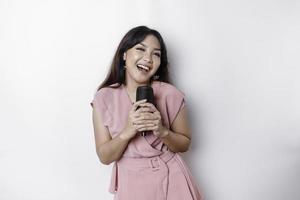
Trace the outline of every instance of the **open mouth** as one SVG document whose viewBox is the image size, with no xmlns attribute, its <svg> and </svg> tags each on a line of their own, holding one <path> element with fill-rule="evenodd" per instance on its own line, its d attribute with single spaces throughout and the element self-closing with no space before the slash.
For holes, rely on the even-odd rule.
<svg viewBox="0 0 300 200">
<path fill-rule="evenodd" d="M 140 71 L 149 72 L 150 70 L 150 68 L 149 67 L 144 65 L 138 64 L 137 67 Z"/>
</svg>

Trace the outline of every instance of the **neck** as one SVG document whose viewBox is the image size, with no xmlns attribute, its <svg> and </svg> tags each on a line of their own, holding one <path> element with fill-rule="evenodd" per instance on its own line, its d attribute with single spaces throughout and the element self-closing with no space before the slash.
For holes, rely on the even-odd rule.
<svg viewBox="0 0 300 200">
<path fill-rule="evenodd" d="M 136 91 L 139 86 L 144 86 L 150 84 L 148 83 L 138 83 L 134 81 L 129 79 L 131 81 L 127 81 L 128 79 L 125 81 L 126 85 L 125 83 L 127 91 L 128 92 L 130 97 L 133 100 L 131 101 L 135 101 L 136 97 Z"/>
</svg>

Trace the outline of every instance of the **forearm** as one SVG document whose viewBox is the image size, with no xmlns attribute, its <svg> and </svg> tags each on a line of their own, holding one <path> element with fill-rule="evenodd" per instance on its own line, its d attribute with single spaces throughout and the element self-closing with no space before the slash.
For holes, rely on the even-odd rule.
<svg viewBox="0 0 300 200">
<path fill-rule="evenodd" d="M 177 152 L 185 152 L 189 149 L 190 143 L 190 138 L 187 137 L 182 134 L 178 133 L 172 131 L 167 128 L 164 128 L 163 131 L 164 132 L 163 135 L 166 135 L 161 138 L 164 144 L 167 145 L 170 150 L 176 153 Z"/>
<path fill-rule="evenodd" d="M 103 144 L 97 149 L 97 153 L 99 158 L 103 164 L 107 164 L 107 165 L 113 162 L 114 161 L 119 160 L 126 148 L 130 140 L 130 138 L 125 138 L 123 132 L 118 135 L 118 136 Z"/>
</svg>

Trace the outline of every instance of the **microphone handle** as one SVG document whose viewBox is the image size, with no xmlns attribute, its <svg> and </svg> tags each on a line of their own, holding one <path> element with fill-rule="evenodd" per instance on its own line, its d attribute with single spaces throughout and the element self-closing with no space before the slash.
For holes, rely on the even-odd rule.
<svg viewBox="0 0 300 200">
<path fill-rule="evenodd" d="M 149 102 L 153 104 L 154 104 L 154 97 L 153 88 L 151 86 L 147 85 L 148 86 L 140 86 L 137 88 L 136 95 L 136 101 L 138 101 L 142 99 L 147 99 L 147 102 Z M 145 137 L 145 135 L 146 135 L 148 131 L 144 131 L 140 133 L 141 135 L 141 136 Z M 136 108 L 139 109 L 139 108 L 140 107 Z"/>
</svg>

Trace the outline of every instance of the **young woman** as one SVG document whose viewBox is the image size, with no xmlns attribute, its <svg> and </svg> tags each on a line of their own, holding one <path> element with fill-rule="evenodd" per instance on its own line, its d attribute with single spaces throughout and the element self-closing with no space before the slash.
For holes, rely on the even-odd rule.
<svg viewBox="0 0 300 200">
<path fill-rule="evenodd" d="M 91 103 L 93 110 L 93 122 L 97 155 L 102 163 L 107 164 L 114 162 L 110 188 L 110 192 L 115 194 L 115 200 L 198 200 L 202 199 L 198 188 L 189 170 L 181 157 L 178 153 L 188 151 L 191 139 L 183 93 L 169 83 L 167 51 L 160 33 L 145 26 L 140 26 L 132 29 L 123 37 L 114 56 L 110 71 L 104 81 L 99 87 Z M 143 100 L 135 102 L 137 86 L 149 85 L 154 89 L 155 105 Z"/>
</svg>

